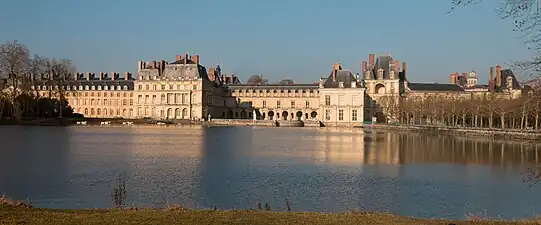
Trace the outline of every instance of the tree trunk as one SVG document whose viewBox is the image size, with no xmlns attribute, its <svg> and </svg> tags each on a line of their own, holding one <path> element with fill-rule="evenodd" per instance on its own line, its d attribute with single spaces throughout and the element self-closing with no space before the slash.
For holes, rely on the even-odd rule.
<svg viewBox="0 0 541 225">
<path fill-rule="evenodd" d="M 535 114 L 535 128 L 536 130 L 539 129 L 539 113 Z"/>
<path fill-rule="evenodd" d="M 488 124 L 490 129 L 494 128 L 493 127 L 493 112 L 490 112 L 489 115 L 489 119 L 488 123 L 490 124 Z"/>
</svg>

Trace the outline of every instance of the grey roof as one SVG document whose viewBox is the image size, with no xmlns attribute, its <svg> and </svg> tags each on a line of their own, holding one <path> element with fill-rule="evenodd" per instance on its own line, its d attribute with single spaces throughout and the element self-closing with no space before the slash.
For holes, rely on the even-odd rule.
<svg viewBox="0 0 541 225">
<path fill-rule="evenodd" d="M 394 63 L 393 62 L 393 60 L 392 56 L 378 56 L 375 63 L 375 69 L 372 74 L 373 74 L 376 76 L 377 76 L 377 72 L 379 69 L 383 69 L 384 70 L 383 75 L 383 79 L 388 79 L 389 77 L 389 73 L 391 70 L 390 64 Z"/>
<path fill-rule="evenodd" d="M 183 59 L 169 63 L 170 64 L 184 64 L 184 59 Z M 186 61 L 186 64 L 196 64 L 195 62 L 190 59 L 192 58 L 188 58 Z"/>
<path fill-rule="evenodd" d="M 521 86 L 513 72 L 509 69 L 503 69 L 505 70 L 501 70 L 501 87 L 504 88 L 521 89 Z M 507 87 L 507 77 L 512 77 L 512 87 Z"/>
<path fill-rule="evenodd" d="M 277 84 L 264 84 L 260 85 L 248 84 L 224 84 L 224 87 L 226 87 L 233 90 L 236 89 L 288 89 L 293 89 L 297 88 L 308 89 L 318 89 L 320 85 L 316 84 L 289 84 L 285 85 Z"/>
<path fill-rule="evenodd" d="M 412 90 L 413 91 L 464 91 L 464 88 L 461 87 L 455 84 L 448 84 L 428 83 L 408 83 L 408 88 Z"/>
<path fill-rule="evenodd" d="M 338 70 L 336 74 L 336 80 L 333 80 L 333 72 L 331 72 L 331 73 L 326 80 L 323 85 L 324 88 L 339 88 L 339 83 L 343 81 L 343 88 L 351 88 L 351 82 L 356 81 L 354 82 L 358 82 L 356 78 L 350 70 Z"/>
<path fill-rule="evenodd" d="M 103 80 L 96 79 L 88 80 L 66 80 L 58 83 L 64 84 L 71 86 L 75 85 L 76 86 L 80 86 L 80 85 L 84 86 L 88 85 L 89 86 L 95 85 L 94 86 L 127 86 L 129 91 L 130 90 L 134 90 L 134 81 L 133 79 L 129 80 L 125 80 L 124 78 L 119 78 L 121 79 L 113 80 L 109 79 Z M 57 85 L 57 83 L 53 80 L 42 80 L 35 83 L 38 85 Z"/>
</svg>

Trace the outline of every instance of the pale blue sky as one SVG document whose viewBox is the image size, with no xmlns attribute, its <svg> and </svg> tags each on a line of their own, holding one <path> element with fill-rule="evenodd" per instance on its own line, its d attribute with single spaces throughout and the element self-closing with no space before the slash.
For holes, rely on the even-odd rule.
<svg viewBox="0 0 541 225">
<path fill-rule="evenodd" d="M 512 32 L 512 22 L 498 19 L 494 9 L 496 1 L 459 9 L 449 16 L 444 13 L 449 10 L 451 0 L 327 0 L 276 0 L 272 1 L 234 0 L 159 0 L 155 1 L 127 0 L 96 0 L 90 1 L 68 0 L 2 0 L 2 12 L 0 16 L 0 41 L 18 40 L 27 46 L 33 53 L 72 59 L 80 72 L 136 71 L 137 61 L 165 60 L 173 61 L 176 54 L 182 54 L 186 51 L 199 53 L 203 64 L 208 68 L 214 66 L 219 58 L 223 69 L 228 73 L 235 72 L 244 82 L 251 74 L 262 73 L 273 82 L 287 77 L 299 82 L 311 82 L 329 74 L 333 63 L 339 60 L 344 67 L 359 73 L 361 60 L 367 60 L 369 53 L 391 53 L 395 58 L 408 63 L 408 80 L 416 82 L 448 82 L 448 73 L 476 70 L 481 77 L 481 83 L 486 83 L 489 67 L 498 63 L 504 65 L 513 60 L 529 59 L 531 54 L 526 48 L 520 33 Z"/>
</svg>

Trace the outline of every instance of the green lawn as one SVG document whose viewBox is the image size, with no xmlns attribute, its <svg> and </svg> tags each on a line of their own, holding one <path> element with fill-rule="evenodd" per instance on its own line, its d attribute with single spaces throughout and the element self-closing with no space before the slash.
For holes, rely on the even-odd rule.
<svg viewBox="0 0 541 225">
<path fill-rule="evenodd" d="M 506 222 L 490 221 L 459 221 L 433 220 L 417 219 L 386 214 L 372 213 L 337 213 L 333 214 L 313 213 L 238 211 L 189 210 L 179 209 L 162 210 L 146 209 L 134 210 L 136 209 L 124 210 L 111 209 L 105 210 L 62 210 L 38 209 L 0 206 L 0 224 L 40 224 L 49 225 L 72 224 L 82 225 L 93 224 L 113 224 L 117 225 L 132 224 L 182 224 L 189 225 L 218 224 L 279 225 L 289 224 L 300 225 L 304 224 L 315 225 L 328 225 L 332 224 L 345 225 L 374 224 L 391 225 L 445 224 L 522 224 L 541 224 L 541 221 Z"/>
</svg>

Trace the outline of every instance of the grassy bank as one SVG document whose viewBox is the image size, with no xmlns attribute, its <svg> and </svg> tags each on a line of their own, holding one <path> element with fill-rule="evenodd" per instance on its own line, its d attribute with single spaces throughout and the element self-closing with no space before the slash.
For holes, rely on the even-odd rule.
<svg viewBox="0 0 541 225">
<path fill-rule="evenodd" d="M 256 211 L 228 211 L 172 209 L 159 210 L 155 209 L 123 210 L 114 209 L 94 210 L 58 210 L 0 206 L 0 224 L 43 224 L 52 225 L 75 224 L 81 225 L 100 224 L 113 224 L 117 225 L 132 224 L 178 224 L 191 225 L 208 224 L 275 225 L 294 224 L 327 225 L 331 224 L 348 225 L 368 224 L 403 225 L 413 225 L 426 224 L 430 225 L 455 224 L 476 224 L 480 225 L 513 224 L 525 225 L 530 224 L 541 224 L 541 221 L 534 220 L 530 221 L 492 221 L 488 220 L 474 221 L 453 221 L 433 219 L 420 219 L 376 213 L 335 213 L 331 214 L 315 213 L 276 212 Z"/>
</svg>

